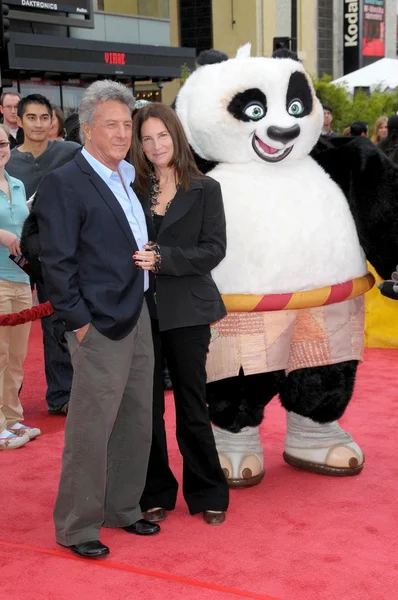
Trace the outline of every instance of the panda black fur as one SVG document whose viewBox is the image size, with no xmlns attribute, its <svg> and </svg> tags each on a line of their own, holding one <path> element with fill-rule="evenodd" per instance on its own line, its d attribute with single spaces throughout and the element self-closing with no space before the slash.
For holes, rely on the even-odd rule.
<svg viewBox="0 0 398 600">
<path fill-rule="evenodd" d="M 369 260 L 383 278 L 389 278 L 396 265 L 398 254 L 398 212 L 396 202 L 398 187 L 398 170 L 369 140 L 347 138 L 319 139 L 322 120 L 321 108 L 308 77 L 301 65 L 283 57 L 278 59 L 248 58 L 247 49 L 242 49 L 237 57 L 218 67 L 205 65 L 192 76 L 177 98 L 177 112 L 183 124 L 192 148 L 200 160 L 201 168 L 220 181 L 227 195 L 232 194 L 236 180 L 223 178 L 223 163 L 226 169 L 233 163 L 233 178 L 239 172 L 244 178 L 246 166 L 249 162 L 254 184 L 247 187 L 247 195 L 241 199 L 243 212 L 247 202 L 267 202 L 277 189 L 275 185 L 258 197 L 252 197 L 256 176 L 265 166 L 272 180 L 274 172 L 268 168 L 279 169 L 282 189 L 286 179 L 294 173 L 293 161 L 310 155 L 301 163 L 309 169 L 308 186 L 318 177 L 325 187 L 332 190 L 332 198 L 344 213 L 341 222 L 350 243 L 344 265 L 344 243 L 339 257 L 325 253 L 318 266 L 320 271 L 323 263 L 331 285 L 366 273 L 365 258 Z M 285 409 L 302 420 L 291 424 L 293 438 L 297 430 L 299 444 L 314 435 L 318 435 L 317 424 L 325 424 L 325 437 L 334 437 L 334 442 L 352 451 L 352 456 L 342 468 L 329 468 L 311 461 L 310 450 L 307 460 L 287 461 L 297 466 L 318 472 L 339 475 L 351 475 L 361 471 L 363 458 L 360 450 L 350 437 L 332 424 L 343 414 L 352 396 L 358 360 L 343 360 L 335 364 L 298 369 L 287 374 L 282 370 L 245 376 L 241 368 L 237 375 L 208 383 L 209 406 L 213 423 L 220 428 L 218 444 L 224 467 L 232 484 L 241 485 L 257 483 L 263 473 L 253 477 L 243 475 L 257 470 L 243 468 L 242 457 L 251 454 L 260 458 L 259 444 L 238 436 L 261 424 L 265 405 L 278 393 Z M 260 288 L 264 293 L 283 292 L 309 289 L 325 284 L 320 273 L 312 281 L 295 279 L 295 271 L 287 268 L 286 281 L 275 288 L 275 281 L 260 280 Z M 258 289 L 246 289 L 234 280 L 229 284 L 228 267 L 225 276 L 214 276 L 223 293 L 259 293 Z M 284 90 L 278 97 L 279 107 L 268 103 L 268 94 L 276 92 L 267 87 L 267 73 L 275 89 L 279 82 Z M 253 123 L 261 123 L 270 110 L 282 117 L 259 132 Z M 269 256 L 270 262 L 286 265 L 286 254 Z M 256 251 L 254 259 L 267 266 L 267 255 Z M 280 220 L 276 225 L 276 233 L 280 236 L 292 234 L 283 230 Z M 201 115 L 194 110 L 195 96 L 200 99 Z M 305 130 L 305 116 L 313 121 L 302 135 L 302 123 Z M 328 264 L 335 259 L 341 264 L 336 271 Z M 299 156 L 294 147 L 296 138 L 301 144 Z M 286 114 L 294 119 L 284 117 L 281 112 L 282 103 Z M 209 73 L 206 69 L 214 69 L 214 76 Z M 305 244 L 295 249 L 300 253 Z M 229 273 L 237 273 L 229 265 Z M 338 235 L 340 230 L 335 228 L 334 235 Z"/>
</svg>

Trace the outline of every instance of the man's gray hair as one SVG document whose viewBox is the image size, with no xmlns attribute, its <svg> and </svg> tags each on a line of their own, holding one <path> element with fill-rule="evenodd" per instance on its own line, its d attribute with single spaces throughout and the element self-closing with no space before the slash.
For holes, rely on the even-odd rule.
<svg viewBox="0 0 398 600">
<path fill-rule="evenodd" d="M 84 144 L 85 138 L 82 127 L 84 123 L 92 124 L 97 106 L 105 101 L 114 100 L 121 102 L 127 106 L 132 114 L 135 107 L 135 100 L 131 90 L 122 84 L 111 80 L 101 80 L 93 83 L 86 89 L 81 99 L 79 107 L 80 136 Z"/>
</svg>

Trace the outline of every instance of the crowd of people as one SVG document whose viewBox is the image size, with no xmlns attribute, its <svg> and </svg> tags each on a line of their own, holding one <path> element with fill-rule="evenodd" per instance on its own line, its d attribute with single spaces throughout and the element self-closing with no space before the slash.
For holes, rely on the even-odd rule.
<svg viewBox="0 0 398 600">
<path fill-rule="evenodd" d="M 398 114 L 394 114 L 389 117 L 383 115 L 377 119 L 373 126 L 373 131 L 370 139 L 376 145 L 394 162 L 398 165 Z M 342 135 L 356 137 L 356 136 L 369 137 L 369 126 L 366 121 L 358 120 L 345 127 Z M 339 135 L 332 129 L 333 115 L 333 108 L 327 104 L 323 104 L 324 120 L 322 131 L 322 135 L 328 137 L 336 137 Z"/>
<path fill-rule="evenodd" d="M 5 314 L 32 307 L 32 287 L 40 303 L 50 301 L 55 313 L 42 321 L 48 411 L 53 415 L 67 415 L 61 477 L 54 513 L 56 541 L 84 558 L 99 558 L 110 552 L 99 539 L 100 526 L 119 527 L 132 534 L 151 535 L 160 532 L 159 524 L 176 505 L 178 482 L 169 465 L 164 418 L 164 364 L 168 365 L 176 409 L 176 435 L 183 462 L 183 494 L 191 515 L 202 513 L 205 523 L 216 526 L 225 520 L 229 497 L 227 482 L 218 457 L 206 402 L 206 358 L 210 341 L 210 326 L 227 312 L 210 272 L 224 259 L 226 248 L 226 228 L 220 184 L 199 172 L 180 121 L 171 107 L 154 102 L 137 109 L 130 89 L 114 81 L 97 81 L 86 89 L 77 112 L 65 119 L 62 110 L 37 93 L 23 98 L 15 92 L 4 93 L 0 100 L 3 123 L 0 127 L 0 313 Z M 40 435 L 40 429 L 25 423 L 19 396 L 30 328 L 30 323 L 16 327 L 1 327 L 0 449 L 17 449 Z M 394 160 L 398 144 L 398 115 L 377 119 L 371 140 Z M 333 109 L 325 104 L 323 136 L 333 136 Z M 21 247 L 36 270 L 30 277 L 18 265 Z M 352 123 L 347 135 L 369 135 L 366 122 Z M 35 233 L 23 224 L 35 222 Z"/>
</svg>

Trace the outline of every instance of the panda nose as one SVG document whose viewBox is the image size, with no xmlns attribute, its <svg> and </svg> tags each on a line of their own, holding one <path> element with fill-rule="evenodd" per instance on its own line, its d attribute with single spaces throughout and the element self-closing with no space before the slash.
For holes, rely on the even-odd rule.
<svg viewBox="0 0 398 600">
<path fill-rule="evenodd" d="M 291 141 L 299 136 L 301 130 L 299 125 L 295 124 L 294 126 L 286 128 L 275 126 L 270 126 L 267 131 L 268 137 L 275 141 L 286 143 Z"/>
</svg>

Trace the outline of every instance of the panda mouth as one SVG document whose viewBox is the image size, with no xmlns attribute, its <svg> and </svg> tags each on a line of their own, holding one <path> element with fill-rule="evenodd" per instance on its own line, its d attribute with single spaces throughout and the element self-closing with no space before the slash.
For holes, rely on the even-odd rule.
<svg viewBox="0 0 398 600">
<path fill-rule="evenodd" d="M 295 145 L 293 145 L 287 148 L 277 149 L 270 146 L 264 142 L 255 134 L 253 134 L 252 143 L 253 148 L 256 153 L 262 160 L 273 163 L 279 162 L 285 159 L 290 153 Z"/>
</svg>

